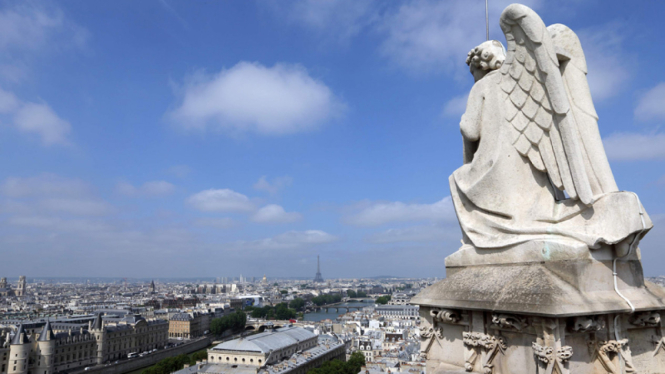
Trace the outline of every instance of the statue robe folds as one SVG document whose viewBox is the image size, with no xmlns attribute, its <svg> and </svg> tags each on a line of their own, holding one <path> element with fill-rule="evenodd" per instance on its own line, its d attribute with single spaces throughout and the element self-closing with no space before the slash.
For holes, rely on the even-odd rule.
<svg viewBox="0 0 665 374">
<path fill-rule="evenodd" d="M 470 93 L 466 110 L 460 124 L 464 142 L 464 164 L 450 176 L 451 195 L 464 236 L 463 241 L 478 248 L 501 248 L 533 240 L 557 241 L 570 239 L 585 243 L 591 249 L 628 241 L 635 245 L 653 225 L 635 193 L 618 190 L 610 169 L 598 130 L 597 119 L 586 80 L 586 62 L 577 36 L 565 26 L 557 25 L 546 28 L 539 17 L 526 7 L 514 6 L 502 15 L 501 22 L 508 44 L 506 59 L 500 69 L 492 71 L 476 82 Z"/>
</svg>

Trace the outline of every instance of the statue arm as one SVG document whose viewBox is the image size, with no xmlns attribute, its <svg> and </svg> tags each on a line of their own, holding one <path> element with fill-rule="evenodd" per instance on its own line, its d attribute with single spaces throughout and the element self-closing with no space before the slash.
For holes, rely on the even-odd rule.
<svg viewBox="0 0 665 374">
<path fill-rule="evenodd" d="M 480 85 L 479 81 L 472 89 L 468 98 L 466 110 L 462 117 L 460 124 L 460 129 L 463 139 L 463 158 L 465 165 L 471 162 L 478 147 L 478 143 L 480 139 L 480 132 L 482 113 L 485 97 L 484 99 L 483 91 L 476 88 Z"/>
</svg>

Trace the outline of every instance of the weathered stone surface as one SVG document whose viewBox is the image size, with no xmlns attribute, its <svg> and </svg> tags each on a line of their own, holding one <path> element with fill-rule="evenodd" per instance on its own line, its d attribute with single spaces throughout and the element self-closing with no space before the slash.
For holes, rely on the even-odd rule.
<svg viewBox="0 0 665 374">
<path fill-rule="evenodd" d="M 468 372 L 491 374 L 546 374 L 665 373 L 665 327 L 660 317 L 665 313 L 665 289 L 644 280 L 638 243 L 653 225 L 635 193 L 618 191 L 598 132 L 597 117 L 587 83 L 585 57 L 577 36 L 567 26 L 555 25 L 546 28 L 539 16 L 525 6 L 512 4 L 501 15 L 501 26 L 508 42 L 505 56 L 499 42 L 489 41 L 472 50 L 466 58 L 476 82 L 470 94 L 467 109 L 460 124 L 464 142 L 464 165 L 450 176 L 451 193 L 463 234 L 461 249 L 445 259 L 447 278 L 420 292 L 410 303 L 420 305 L 422 352 L 427 359 L 427 373 L 442 374 Z"/>
<path fill-rule="evenodd" d="M 621 312 L 631 312 L 630 306 L 613 290 L 611 263 L 595 262 L 564 262 L 557 262 L 478 266 L 458 269 L 445 279 L 426 289 L 411 300 L 413 304 L 445 308 L 495 311 L 552 316 L 572 316 L 598 313 Z M 637 261 L 619 263 L 618 270 L 620 274 L 625 274 L 626 280 L 621 279 L 619 288 L 633 303 L 637 310 L 651 310 L 665 308 L 665 293 L 662 288 L 649 282 L 644 282 L 641 272 L 641 264 Z"/>
</svg>

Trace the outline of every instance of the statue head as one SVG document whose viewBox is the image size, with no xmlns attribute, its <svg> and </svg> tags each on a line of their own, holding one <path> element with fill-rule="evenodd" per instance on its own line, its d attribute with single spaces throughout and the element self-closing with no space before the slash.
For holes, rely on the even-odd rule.
<svg viewBox="0 0 665 374">
<path fill-rule="evenodd" d="M 493 40 L 484 42 L 470 51 L 467 56 L 466 62 L 476 82 L 482 78 L 488 73 L 501 67 L 505 59 L 506 53 L 504 47 L 499 41 Z"/>
</svg>

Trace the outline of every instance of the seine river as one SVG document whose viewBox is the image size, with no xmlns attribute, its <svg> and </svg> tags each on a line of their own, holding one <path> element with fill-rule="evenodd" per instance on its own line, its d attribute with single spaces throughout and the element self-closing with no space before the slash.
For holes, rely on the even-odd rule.
<svg viewBox="0 0 665 374">
<path fill-rule="evenodd" d="M 318 321 L 326 319 L 330 319 L 334 321 L 339 315 L 346 313 L 346 310 L 340 310 L 338 313 L 334 308 L 330 308 L 327 314 L 324 309 L 316 312 L 306 313 L 304 316 L 304 320 L 309 321 Z M 366 302 L 355 301 L 343 303 L 339 305 L 340 307 L 345 306 L 357 306 L 364 307 L 373 305 L 372 301 Z"/>
</svg>

